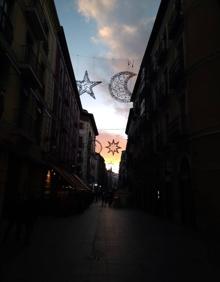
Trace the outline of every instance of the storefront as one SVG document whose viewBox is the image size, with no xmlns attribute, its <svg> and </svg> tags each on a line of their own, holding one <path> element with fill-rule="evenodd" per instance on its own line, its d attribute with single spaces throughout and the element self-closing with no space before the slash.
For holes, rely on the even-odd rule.
<svg viewBox="0 0 220 282">
<path fill-rule="evenodd" d="M 43 197 L 46 203 L 48 203 L 47 209 L 50 207 L 53 211 L 53 212 L 62 214 L 64 213 L 71 214 L 71 213 L 84 210 L 91 202 L 93 198 L 93 194 L 91 189 L 87 187 L 85 183 L 76 175 L 68 172 L 63 168 L 54 165 L 50 165 L 46 173 L 44 184 L 44 188 Z"/>
</svg>

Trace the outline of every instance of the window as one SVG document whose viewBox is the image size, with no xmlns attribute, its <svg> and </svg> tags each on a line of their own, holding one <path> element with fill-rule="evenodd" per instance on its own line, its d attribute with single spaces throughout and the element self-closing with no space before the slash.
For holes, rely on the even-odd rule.
<svg viewBox="0 0 220 282">
<path fill-rule="evenodd" d="M 9 6 L 8 1 L 2 0 L 0 0 L 0 28 L 1 30 L 4 34 L 4 36 L 8 42 L 9 43 L 11 44 L 13 39 L 13 29 L 9 16 Z"/>
<path fill-rule="evenodd" d="M 81 121 L 80 124 L 79 128 L 81 129 L 85 128 L 83 126 L 83 123 Z"/>
<path fill-rule="evenodd" d="M 0 0 L 0 7 L 3 12 L 7 14 L 8 12 L 8 5 L 7 0 Z"/>
<path fill-rule="evenodd" d="M 79 147 L 82 148 L 83 148 L 83 137 L 81 135 L 79 138 Z"/>
</svg>

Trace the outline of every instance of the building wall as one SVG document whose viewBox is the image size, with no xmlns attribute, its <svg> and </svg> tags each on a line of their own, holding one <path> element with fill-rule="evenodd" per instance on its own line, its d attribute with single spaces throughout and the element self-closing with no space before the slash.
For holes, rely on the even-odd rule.
<svg viewBox="0 0 220 282">
<path fill-rule="evenodd" d="M 42 128 L 42 137 L 41 142 L 44 152 L 47 153 L 50 151 L 50 145 L 51 147 L 50 141 L 52 137 L 52 117 L 54 101 L 54 90 L 56 81 L 55 78 L 55 74 L 57 47 L 57 30 L 59 27 L 59 23 L 58 19 L 54 14 L 54 7 L 51 7 L 53 1 L 44 1 L 44 11 L 47 17 L 48 27 L 49 31 L 48 36 L 48 41 L 46 45 L 42 44 L 42 48 L 47 49 L 42 59 L 45 60 L 46 65 L 45 72 L 45 79 L 46 83 L 45 86 L 44 99 L 46 103 L 47 107 L 47 111 L 45 113 L 43 117 Z"/>
<path fill-rule="evenodd" d="M 129 116 L 127 127 L 128 141 L 126 152 L 128 156 L 127 171 L 131 191 L 133 191 L 133 198 L 136 205 L 156 214 L 169 217 L 175 221 L 190 225 L 196 225 L 200 228 L 219 226 L 218 190 L 219 150 L 217 146 L 219 139 L 219 91 L 217 78 L 219 61 L 219 36 L 219 19 L 220 9 L 218 1 L 213 1 L 212 5 L 207 1 L 177 1 L 162 1 L 146 51 L 132 96 L 133 106 L 133 115 Z"/>
<path fill-rule="evenodd" d="M 187 19 L 185 27 L 185 36 L 187 52 L 186 55 L 187 81 L 187 88 L 188 106 L 190 114 L 192 138 L 192 162 L 193 184 L 196 188 L 195 192 L 196 196 L 197 224 L 204 227 L 208 225 L 213 226 L 220 223 L 220 212 L 218 199 L 220 195 L 217 187 L 219 186 L 220 152 L 219 147 L 220 131 L 219 123 L 220 119 L 219 106 L 220 106 L 218 73 L 219 73 L 220 58 L 219 54 L 220 44 L 220 38 L 216 35 L 220 33 L 220 7 L 218 1 L 212 1 L 212 3 L 205 1 L 194 2 L 190 1 L 185 1 L 185 15 Z"/>
<path fill-rule="evenodd" d="M 94 170 L 94 178 L 95 182 L 101 189 L 105 189 L 106 183 L 106 170 L 104 158 L 99 154 L 97 153 L 95 153 L 94 164 L 95 169 Z"/>
<path fill-rule="evenodd" d="M 91 184 L 95 183 L 96 176 L 94 175 L 96 174 L 95 167 L 96 162 L 95 153 L 95 139 L 98 134 L 98 133 L 93 115 L 84 110 L 81 114 L 80 123 L 81 121 L 80 137 L 82 141 L 82 147 L 79 151 L 81 163 L 80 168 L 81 166 L 81 174 L 82 178 L 87 184 Z"/>
<path fill-rule="evenodd" d="M 87 176 L 88 157 L 88 127 L 87 122 L 85 122 L 81 120 L 82 129 L 81 127 L 80 132 L 80 136 L 82 140 L 82 147 L 80 151 L 81 163 L 81 175 L 83 180 L 87 183 L 88 183 Z"/>
<path fill-rule="evenodd" d="M 78 148 L 79 118 L 81 106 L 69 55 L 63 31 L 60 25 L 55 6 L 53 1 L 24 1 L 2 1 L 4 7 L 0 6 L 0 75 L 0 89 L 1 93 L 0 108 L 0 185 L 1 197 L 0 210 L 0 215 L 5 207 L 10 204 L 10 199 L 18 194 L 25 196 L 32 194 L 39 197 L 42 191 L 44 176 L 49 164 L 55 160 L 64 161 L 65 167 L 75 169 Z M 57 61 L 63 64 L 63 75 L 62 79 L 56 76 Z M 62 84 L 63 88 L 59 90 L 62 104 L 57 97 L 57 86 Z M 64 128 L 66 135 L 62 134 Z"/>
<path fill-rule="evenodd" d="M 0 190 L 4 192 L 1 198 L 4 199 L 0 208 L 0 214 L 13 195 L 20 194 L 39 193 L 39 183 L 41 179 L 41 169 L 40 165 L 42 161 L 41 144 L 41 130 L 43 118 L 45 111 L 44 95 L 45 77 L 45 68 L 44 51 L 41 46 L 42 42 L 47 42 L 48 38 L 47 19 L 42 7 L 33 3 L 25 1 L 2 1 L 1 4 L 1 38 L 0 42 L 1 76 L 1 80 L 0 85 L 3 96 L 2 103 L 0 145 L 1 143 L 1 167 L 4 168 L 4 173 L 0 175 L 1 188 Z M 33 22 L 33 17 L 40 13 L 41 17 L 39 21 Z M 44 24 L 38 34 L 36 30 L 42 22 Z M 36 9 L 29 9 L 35 7 Z"/>
<path fill-rule="evenodd" d="M 54 117 L 52 127 L 52 141 L 50 145 L 50 157 L 57 163 L 65 167 L 70 171 L 74 172 L 76 166 L 77 158 L 78 145 L 79 129 L 79 124 L 80 112 L 81 104 L 77 101 L 76 96 L 78 94 L 74 88 L 74 81 L 72 81 L 71 75 L 67 65 L 67 63 L 71 63 L 65 56 L 65 52 L 67 52 L 63 47 L 61 42 L 58 39 L 57 44 L 57 49 L 55 71 L 55 82 L 54 95 L 53 112 Z M 62 41 L 64 35 L 62 32 Z"/>
</svg>

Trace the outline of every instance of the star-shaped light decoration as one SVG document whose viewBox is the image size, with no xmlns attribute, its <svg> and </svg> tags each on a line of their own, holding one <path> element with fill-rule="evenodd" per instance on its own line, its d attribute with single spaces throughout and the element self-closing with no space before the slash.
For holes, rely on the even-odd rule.
<svg viewBox="0 0 220 282">
<path fill-rule="evenodd" d="M 101 83 L 103 82 L 99 81 L 90 81 L 90 78 L 89 80 L 87 69 L 85 72 L 84 79 L 81 81 L 76 80 L 78 89 L 80 95 L 84 94 L 85 93 L 89 94 L 92 98 L 96 99 L 93 91 L 92 88 Z"/>
<path fill-rule="evenodd" d="M 115 153 L 119 153 L 119 152 L 118 150 L 122 148 L 119 146 L 118 147 L 119 141 L 117 142 L 115 142 L 114 138 L 112 142 L 109 142 L 108 140 L 109 145 L 105 147 L 109 150 L 108 153 L 112 153 L 114 155 Z"/>
</svg>

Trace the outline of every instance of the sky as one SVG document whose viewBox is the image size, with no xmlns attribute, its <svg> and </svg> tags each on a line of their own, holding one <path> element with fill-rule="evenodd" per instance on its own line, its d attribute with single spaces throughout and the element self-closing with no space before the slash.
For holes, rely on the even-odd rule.
<svg viewBox="0 0 220 282">
<path fill-rule="evenodd" d="M 129 110 L 132 106 L 131 102 L 118 101 L 113 95 L 118 95 L 123 98 L 128 97 L 132 92 L 135 82 L 159 6 L 161 0 L 55 0 L 56 6 L 61 26 L 63 26 L 75 75 L 77 81 L 83 81 L 86 70 L 90 81 L 100 81 L 101 83 L 96 85 L 92 89 L 95 99 L 87 93 L 83 93 L 80 97 L 83 108 L 94 115 L 97 127 L 99 132 L 96 150 L 104 157 L 107 169 L 112 168 L 113 172 L 118 172 L 121 155 L 122 150 L 126 149 L 127 136 L 125 132 Z M 114 141 L 120 148 L 113 154 L 107 147 Z M 109 88 L 114 90 L 112 96 Z M 130 72 L 128 73 L 119 75 L 121 72 Z M 131 78 L 129 73 L 134 74 Z M 113 151 L 115 147 L 110 146 Z"/>
</svg>

